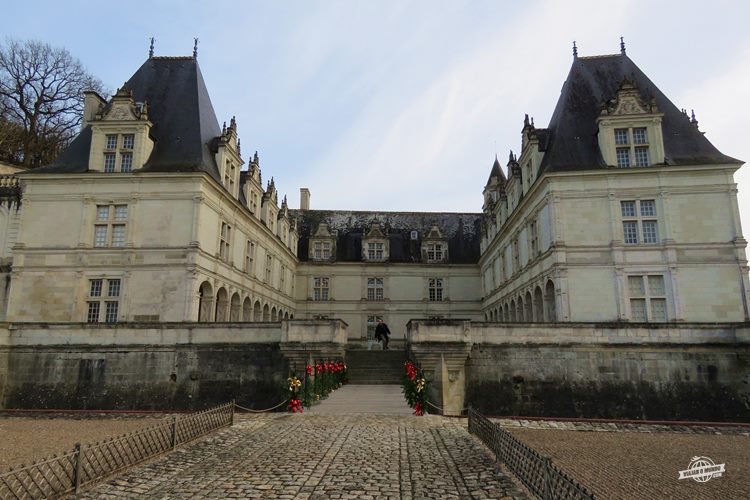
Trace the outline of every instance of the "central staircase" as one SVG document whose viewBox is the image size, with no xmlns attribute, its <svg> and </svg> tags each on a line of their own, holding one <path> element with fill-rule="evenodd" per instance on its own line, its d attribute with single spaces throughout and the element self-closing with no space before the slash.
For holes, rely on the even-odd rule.
<svg viewBox="0 0 750 500">
<path fill-rule="evenodd" d="M 407 358 L 404 349 L 378 350 L 347 349 L 346 354 L 347 373 L 349 384 L 358 385 L 401 385 L 404 371 L 404 364 Z"/>
</svg>

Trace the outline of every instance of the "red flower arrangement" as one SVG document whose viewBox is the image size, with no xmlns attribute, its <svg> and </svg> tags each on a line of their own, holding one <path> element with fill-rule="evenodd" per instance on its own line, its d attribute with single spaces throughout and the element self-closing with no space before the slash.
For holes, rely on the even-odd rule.
<svg viewBox="0 0 750 500">
<path fill-rule="evenodd" d="M 306 365 L 306 372 L 308 376 L 312 376 L 313 374 L 313 370 L 314 370 L 312 365 Z"/>
<path fill-rule="evenodd" d="M 297 399 L 291 399 L 288 408 L 290 411 L 295 413 L 298 412 L 302 413 L 303 411 L 301 400 Z"/>
<path fill-rule="evenodd" d="M 414 415 L 419 416 L 423 416 L 424 414 L 424 410 L 423 405 L 419 402 L 417 402 L 414 407 Z"/>
</svg>

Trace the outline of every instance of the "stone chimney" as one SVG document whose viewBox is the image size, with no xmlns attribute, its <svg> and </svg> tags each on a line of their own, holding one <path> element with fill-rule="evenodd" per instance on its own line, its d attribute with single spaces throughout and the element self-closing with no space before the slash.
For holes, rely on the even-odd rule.
<svg viewBox="0 0 750 500">
<path fill-rule="evenodd" d="M 96 115 L 100 112 L 106 104 L 106 102 L 99 94 L 94 91 L 84 91 L 84 105 L 81 129 L 83 129 L 89 124 L 96 119 Z"/>
<path fill-rule="evenodd" d="M 310 192 L 308 188 L 300 188 L 300 210 L 310 210 Z"/>
</svg>

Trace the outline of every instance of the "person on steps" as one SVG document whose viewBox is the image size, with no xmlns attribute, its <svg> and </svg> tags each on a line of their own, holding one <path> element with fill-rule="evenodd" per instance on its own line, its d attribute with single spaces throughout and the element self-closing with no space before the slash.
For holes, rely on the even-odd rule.
<svg viewBox="0 0 750 500">
<path fill-rule="evenodd" d="M 378 319 L 378 323 L 375 329 L 375 338 L 379 340 L 382 338 L 383 340 L 383 350 L 388 350 L 389 339 L 390 331 L 387 326 L 382 319 Z"/>
</svg>

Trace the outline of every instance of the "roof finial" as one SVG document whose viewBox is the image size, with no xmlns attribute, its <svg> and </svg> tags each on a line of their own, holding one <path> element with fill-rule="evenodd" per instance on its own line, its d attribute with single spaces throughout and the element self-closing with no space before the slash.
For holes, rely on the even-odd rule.
<svg viewBox="0 0 750 500">
<path fill-rule="evenodd" d="M 237 140 L 237 152 L 241 157 L 241 140 L 239 137 Z"/>
<path fill-rule="evenodd" d="M 626 50 L 624 41 L 624 37 L 621 36 L 620 39 L 620 51 L 622 55 L 626 55 Z"/>
<path fill-rule="evenodd" d="M 691 109 L 691 123 L 695 125 L 697 128 L 698 122 L 696 118 L 695 113 L 693 109 Z"/>
<path fill-rule="evenodd" d="M 155 38 L 151 36 L 150 41 L 149 58 L 153 58 L 154 54 L 154 46 Z"/>
<path fill-rule="evenodd" d="M 578 55 L 578 49 L 577 51 L 576 41 L 573 41 L 573 55 L 574 59 L 577 59 Z"/>
<path fill-rule="evenodd" d="M 194 43 L 193 58 L 196 58 L 197 60 L 198 50 L 198 46 L 199 38 L 195 37 L 194 38 Z"/>
<path fill-rule="evenodd" d="M 226 135 L 226 121 L 223 122 L 222 131 L 222 135 Z"/>
<path fill-rule="evenodd" d="M 531 127 L 534 128 L 535 128 L 534 119 L 535 118 L 531 117 Z"/>
</svg>

